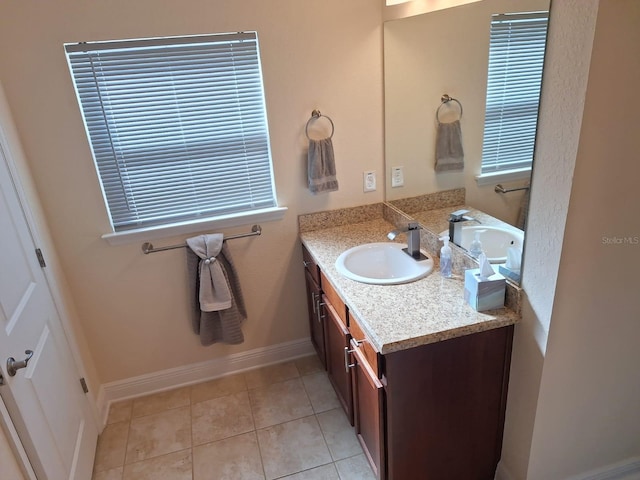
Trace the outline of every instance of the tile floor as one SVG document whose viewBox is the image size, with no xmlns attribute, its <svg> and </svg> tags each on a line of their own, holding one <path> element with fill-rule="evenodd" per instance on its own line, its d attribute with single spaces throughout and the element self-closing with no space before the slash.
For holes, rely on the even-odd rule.
<svg viewBox="0 0 640 480">
<path fill-rule="evenodd" d="M 107 426 L 99 438 L 94 467 L 93 480 L 219 480 L 287 479 L 292 480 L 369 480 L 374 478 L 353 431 L 317 358 L 311 356 L 297 360 L 136 399 L 116 403 L 111 406 Z"/>
</svg>

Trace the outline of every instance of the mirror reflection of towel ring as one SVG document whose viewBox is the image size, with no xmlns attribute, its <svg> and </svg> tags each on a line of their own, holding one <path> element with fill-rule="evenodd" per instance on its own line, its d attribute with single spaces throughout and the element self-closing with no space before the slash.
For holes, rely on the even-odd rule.
<svg viewBox="0 0 640 480">
<path fill-rule="evenodd" d="M 327 116 L 322 114 L 319 110 L 313 110 L 311 116 L 311 118 L 307 121 L 305 129 L 305 133 L 308 139 L 311 140 L 309 136 L 308 129 L 311 122 L 322 117 L 326 118 L 330 123 L 331 125 L 331 133 L 328 138 L 332 138 L 335 130 L 335 127 L 333 122 L 330 117 Z"/>
<path fill-rule="evenodd" d="M 461 120 L 463 113 L 463 108 L 460 102 L 456 99 L 452 97 L 451 97 L 447 94 L 443 94 L 441 98 L 441 104 L 438 108 L 436 112 L 436 119 L 439 125 L 441 122 L 439 116 L 441 109 L 447 104 L 452 101 L 457 103 L 459 107 L 460 113 L 458 120 Z"/>
</svg>

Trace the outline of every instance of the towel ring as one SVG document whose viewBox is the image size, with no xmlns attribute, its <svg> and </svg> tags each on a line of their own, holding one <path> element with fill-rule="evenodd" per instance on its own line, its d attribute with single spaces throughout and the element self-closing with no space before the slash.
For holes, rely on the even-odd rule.
<svg viewBox="0 0 640 480">
<path fill-rule="evenodd" d="M 308 128 L 311 122 L 322 117 L 326 118 L 330 123 L 331 125 L 331 133 L 329 137 L 327 138 L 332 138 L 335 130 L 335 127 L 333 122 L 329 116 L 323 115 L 318 109 L 312 111 L 311 118 L 307 121 L 305 129 L 305 133 L 308 139 L 311 140 L 308 133 Z"/>
<path fill-rule="evenodd" d="M 452 101 L 457 103 L 459 107 L 460 111 L 459 121 L 462 117 L 463 113 L 463 108 L 460 102 L 456 99 L 452 97 L 451 97 L 447 94 L 443 94 L 441 98 L 441 104 L 438 108 L 436 112 L 436 119 L 438 123 L 442 123 L 440 121 L 439 115 L 442 108 L 448 103 Z"/>
</svg>

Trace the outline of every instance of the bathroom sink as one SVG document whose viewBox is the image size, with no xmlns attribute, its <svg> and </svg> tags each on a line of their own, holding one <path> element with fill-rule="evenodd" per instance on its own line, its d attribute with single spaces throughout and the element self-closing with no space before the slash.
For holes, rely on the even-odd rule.
<svg viewBox="0 0 640 480">
<path fill-rule="evenodd" d="M 514 246 L 522 250 L 524 239 L 524 232 L 517 230 L 493 226 L 474 225 L 472 226 L 463 226 L 461 230 L 461 239 L 460 246 L 468 250 L 475 237 L 475 233 L 478 231 L 482 232 L 479 237 L 483 250 L 487 257 L 490 263 L 505 263 L 507 259 L 507 251 L 509 247 Z M 442 233 L 448 236 L 448 231 Z"/>
<path fill-rule="evenodd" d="M 339 273 L 350 279 L 364 283 L 382 285 L 389 285 L 407 283 L 423 278 L 433 270 L 433 260 L 429 258 L 417 261 L 401 249 L 408 248 L 406 244 L 386 242 L 364 244 L 347 250 L 340 255 L 335 264 Z"/>
</svg>

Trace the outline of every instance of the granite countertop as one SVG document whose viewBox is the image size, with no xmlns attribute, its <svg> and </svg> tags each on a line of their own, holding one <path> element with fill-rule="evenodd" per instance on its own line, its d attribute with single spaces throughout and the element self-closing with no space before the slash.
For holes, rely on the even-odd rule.
<svg viewBox="0 0 640 480">
<path fill-rule="evenodd" d="M 440 275 L 438 258 L 431 252 L 426 252 L 435 262 L 434 271 L 426 277 L 411 283 L 399 285 L 370 285 L 348 279 L 337 272 L 335 262 L 338 256 L 347 249 L 365 243 L 387 241 L 387 233 L 395 228 L 392 224 L 381 218 L 358 223 L 300 233 L 302 241 L 339 294 L 362 325 L 370 340 L 379 352 L 385 354 L 417 346 L 514 324 L 519 320 L 519 315 L 506 308 L 478 313 L 463 301 L 464 283 L 461 275 L 446 279 Z M 404 236 L 399 236 L 398 241 L 404 241 Z"/>
</svg>

